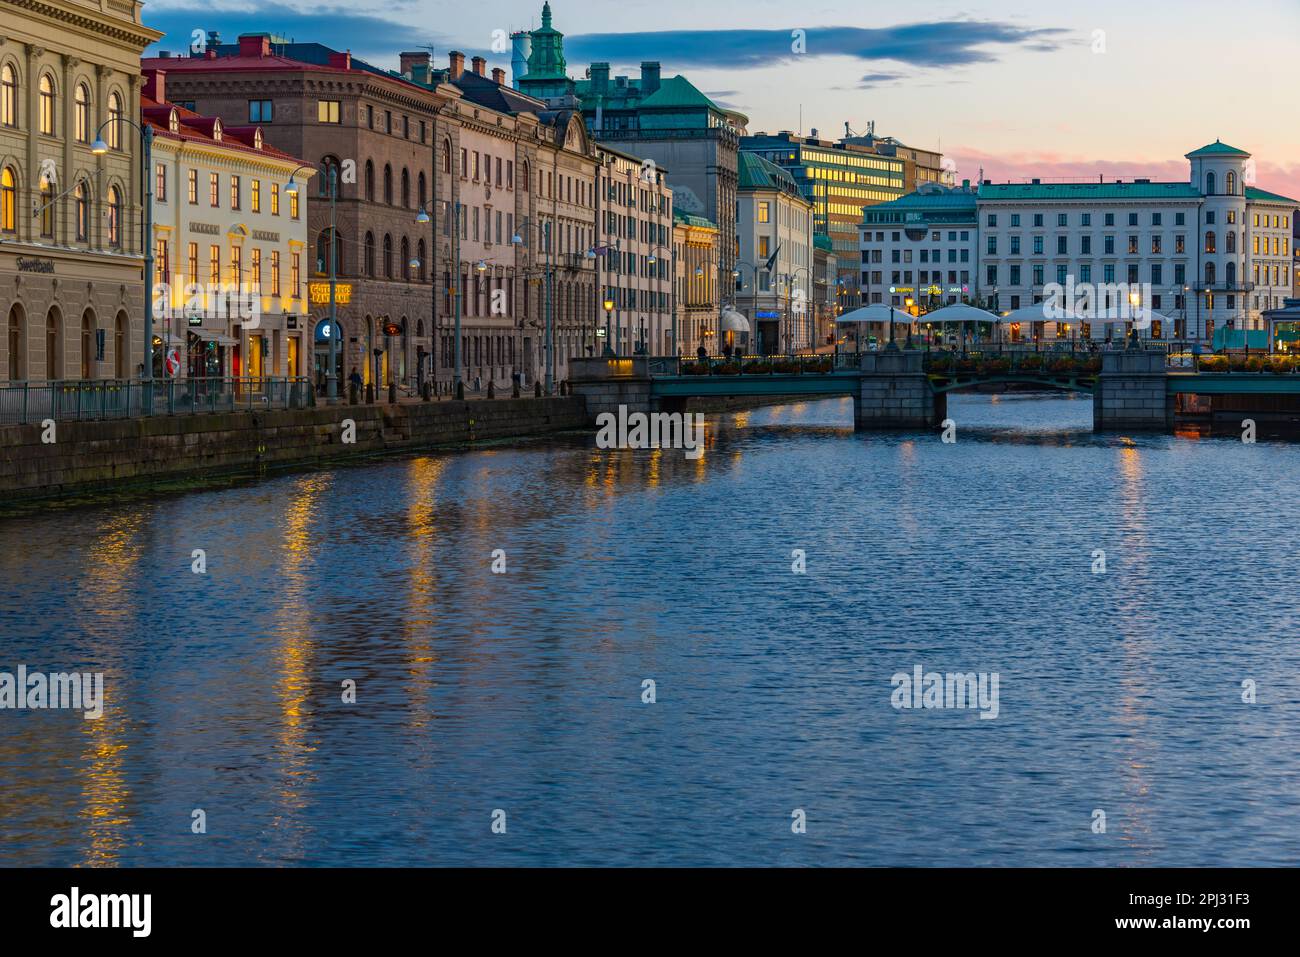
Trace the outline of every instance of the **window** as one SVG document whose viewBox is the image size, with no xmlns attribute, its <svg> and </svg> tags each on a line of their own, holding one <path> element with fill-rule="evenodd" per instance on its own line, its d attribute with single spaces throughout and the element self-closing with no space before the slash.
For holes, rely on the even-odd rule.
<svg viewBox="0 0 1300 957">
<path fill-rule="evenodd" d="M 270 190 L 270 208 L 272 216 L 278 216 L 280 213 L 280 197 L 279 186 L 277 182 L 272 182 Z"/>
<path fill-rule="evenodd" d="M 155 165 L 155 199 L 159 202 L 167 202 L 167 186 L 166 165 L 161 163 Z"/>
<path fill-rule="evenodd" d="M 770 222 L 770 210 L 768 202 L 758 202 L 758 222 L 762 223 L 766 223 Z"/>
<path fill-rule="evenodd" d="M 400 181 L 401 187 L 400 186 L 401 206 L 404 208 L 410 208 L 410 180 L 408 170 L 403 168 Z"/>
<path fill-rule="evenodd" d="M 209 196 L 210 206 L 214 208 L 219 207 L 219 174 L 215 172 L 209 173 Z"/>
<path fill-rule="evenodd" d="M 10 127 L 16 127 L 18 123 L 18 101 L 17 76 L 15 71 L 11 65 L 5 64 L 0 74 L 0 124 Z"/>
<path fill-rule="evenodd" d="M 121 96 L 116 92 L 110 94 L 108 105 L 108 113 L 109 121 L 106 128 L 108 134 L 107 145 L 113 150 L 122 150 L 122 121 L 124 115 Z"/>
<path fill-rule="evenodd" d="M 392 236 L 386 233 L 383 240 L 383 247 L 382 252 L 383 260 L 382 265 L 385 278 L 393 279 L 393 264 L 392 260 L 393 252 Z"/>
<path fill-rule="evenodd" d="M 230 208 L 238 211 L 241 207 L 241 178 L 237 175 L 231 175 L 230 180 Z"/>
<path fill-rule="evenodd" d="M 367 232 L 364 237 L 363 250 L 363 264 L 364 274 L 369 277 L 375 276 L 375 241 L 372 232 Z"/>
<path fill-rule="evenodd" d="M 74 191 L 74 196 L 76 220 L 75 226 L 76 232 L 76 240 L 82 242 L 88 241 L 89 235 L 89 188 L 85 181 L 78 183 Z"/>
<path fill-rule="evenodd" d="M 74 102 L 75 138 L 78 143 L 90 143 L 90 106 L 88 89 L 84 83 L 79 83 L 75 89 Z"/>
<path fill-rule="evenodd" d="M 987 219 L 987 227 L 997 227 L 997 214 L 988 214 Z"/>
<path fill-rule="evenodd" d="M 384 170 L 383 197 L 384 204 L 393 205 L 393 177 L 391 165 L 386 164 Z"/>
<path fill-rule="evenodd" d="M 39 206 L 40 214 L 40 233 L 42 237 L 54 238 L 56 206 L 55 201 L 55 190 L 54 183 L 48 180 L 42 179 L 40 186 Z"/>
<path fill-rule="evenodd" d="M 189 203 L 193 205 L 197 205 L 197 170 L 190 168 L 187 172 L 187 198 Z"/>
<path fill-rule="evenodd" d="M 248 101 L 250 123 L 271 123 L 273 118 L 273 112 L 272 101 L 268 99 Z"/>
<path fill-rule="evenodd" d="M 187 245 L 187 269 L 186 280 L 190 283 L 197 283 L 199 270 L 198 249 L 198 244 L 190 241 Z"/>
<path fill-rule="evenodd" d="M 251 291 L 257 293 L 261 293 L 262 267 L 261 255 L 262 249 L 255 247 L 251 251 Z"/>
<path fill-rule="evenodd" d="M 291 298 L 295 298 L 299 295 L 301 280 L 301 267 L 300 254 L 294 251 L 291 255 L 291 290 L 290 294 Z"/>
<path fill-rule="evenodd" d="M 467 178 L 468 170 L 468 150 L 465 148 L 460 148 L 460 157 L 459 174 L 462 179 Z"/>
<path fill-rule="evenodd" d="M 320 100 L 318 103 L 318 122 L 322 123 L 337 124 L 341 123 L 341 118 L 340 101 L 328 100 Z"/>
<path fill-rule="evenodd" d="M 221 281 L 221 247 L 215 244 L 210 246 L 209 265 L 209 283 L 218 285 Z"/>
<path fill-rule="evenodd" d="M 116 186 L 109 187 L 108 201 L 107 240 L 109 245 L 115 248 L 120 248 L 122 243 L 121 229 L 122 225 L 122 202 L 120 189 Z"/>
<path fill-rule="evenodd" d="M 39 131 L 43 134 L 53 136 L 55 132 L 55 89 L 53 79 L 47 74 L 42 74 L 39 83 Z"/>
<path fill-rule="evenodd" d="M 258 214 L 261 210 L 261 193 L 260 180 L 254 178 L 251 182 L 251 193 L 250 197 L 251 211 Z"/>
<path fill-rule="evenodd" d="M 270 260 L 270 277 L 271 295 L 279 297 L 281 293 L 280 276 L 280 252 L 277 250 L 272 250 Z"/>
<path fill-rule="evenodd" d="M 290 202 L 290 217 L 295 220 L 299 219 L 299 194 L 295 192 L 290 194 L 289 200 Z"/>
<path fill-rule="evenodd" d="M 1207 231 L 1205 235 L 1205 253 L 1212 253 L 1216 252 L 1216 234 L 1212 231 Z"/>
<path fill-rule="evenodd" d="M 154 264 L 154 284 L 168 283 L 170 279 L 170 273 L 167 239 L 161 238 L 156 241 Z"/>
<path fill-rule="evenodd" d="M 231 278 L 233 283 L 237 286 L 243 283 L 243 271 L 242 246 L 234 245 L 231 249 L 231 254 L 230 258 L 231 266 Z"/>
</svg>

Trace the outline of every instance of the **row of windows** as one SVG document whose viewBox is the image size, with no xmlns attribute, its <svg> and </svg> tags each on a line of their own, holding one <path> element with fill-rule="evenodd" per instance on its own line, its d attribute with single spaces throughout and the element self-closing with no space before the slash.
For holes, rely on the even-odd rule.
<svg viewBox="0 0 1300 957">
<path fill-rule="evenodd" d="M 61 200 L 53 183 L 46 181 L 41 184 L 37 210 L 38 230 L 41 237 L 56 242 L 61 238 L 57 235 Z M 17 174 L 11 166 L 0 169 L 0 232 L 15 233 L 17 225 Z M 90 242 L 92 195 L 88 181 L 81 181 L 70 192 L 75 208 L 75 242 Z M 123 203 L 121 190 L 115 185 L 108 188 L 105 215 L 105 240 L 110 247 L 120 248 L 122 244 Z"/>
<path fill-rule="evenodd" d="M 58 92 L 56 80 L 50 73 L 43 73 L 38 81 L 37 130 L 44 135 L 57 136 L 59 127 L 57 114 Z M 21 127 L 19 85 L 17 71 L 9 63 L 0 68 L 0 125 L 11 128 Z M 74 138 L 77 142 L 89 144 L 96 132 L 93 127 L 90 89 L 83 81 L 75 84 L 73 98 Z M 113 149 L 121 150 L 121 121 L 124 117 L 122 96 L 114 90 L 108 97 L 108 122 L 105 127 L 107 144 Z"/>
<path fill-rule="evenodd" d="M 1289 215 L 1254 212 L 1253 223 L 1254 227 L 1290 229 Z M 1162 212 L 1153 210 L 1149 215 L 1149 226 L 1156 227 L 1164 225 Z M 1067 227 L 1071 225 L 1070 213 L 1056 213 L 1055 218 L 1056 227 Z M 1080 212 L 1078 226 L 1087 227 L 1092 225 L 1092 212 Z M 1126 216 L 1127 226 L 1139 227 L 1139 212 L 1127 212 Z M 997 228 L 1000 214 L 989 212 L 986 216 L 986 225 L 990 228 Z M 1022 226 L 1022 215 L 1017 212 L 1008 215 L 1010 227 L 1015 228 Z M 1105 212 L 1103 216 L 1103 226 L 1116 226 L 1116 212 Z M 1031 216 L 1033 227 L 1037 228 L 1045 226 L 1045 214 L 1036 213 Z M 1206 225 L 1216 224 L 1217 210 L 1204 210 L 1204 216 Z M 1174 226 L 1186 226 L 1186 213 L 1174 212 Z M 1227 210 L 1227 224 L 1236 223 L 1236 210 Z"/>
<path fill-rule="evenodd" d="M 169 201 L 169 188 L 166 163 L 155 164 L 154 197 L 156 202 L 165 203 Z M 244 181 L 240 175 L 232 174 L 228 176 L 229 209 L 239 210 L 243 209 Z M 209 172 L 207 178 L 207 200 L 210 208 L 220 208 L 222 191 L 220 173 Z M 186 198 L 189 205 L 199 205 L 200 179 L 198 169 L 190 168 L 186 170 Z M 248 181 L 250 210 L 253 214 L 263 212 L 263 182 L 256 177 Z M 266 191 L 269 201 L 270 215 L 279 216 L 281 211 L 280 183 L 272 181 Z M 289 218 L 298 219 L 300 214 L 299 196 L 295 191 L 289 194 Z"/>
<path fill-rule="evenodd" d="M 249 247 L 248 271 L 245 270 L 244 247 L 232 244 L 228 254 L 223 261 L 222 246 L 215 244 L 209 245 L 206 251 L 206 263 L 200 261 L 199 243 L 189 242 L 186 248 L 186 272 L 172 284 L 177 288 L 182 288 L 188 283 L 232 284 L 248 287 L 254 294 L 264 292 L 277 297 L 282 295 L 282 258 L 279 250 L 271 250 L 264 264 L 263 250 L 258 247 Z M 159 239 L 156 244 L 154 266 L 156 283 L 169 282 L 172 278 L 169 244 L 166 239 Z M 290 278 L 286 298 L 300 298 L 302 293 L 301 253 L 291 252 L 289 256 Z"/>
<path fill-rule="evenodd" d="M 1255 264 L 1252 271 L 1252 281 L 1257 285 L 1290 287 L 1292 280 L 1292 271 L 1288 265 Z M 1227 262 L 1221 281 L 1215 262 L 1204 263 L 1204 276 L 1196 285 L 1205 286 L 1225 285 L 1230 288 L 1238 283 L 1237 263 Z M 1153 287 L 1166 283 L 1164 264 L 1153 263 L 1148 265 L 1148 280 Z M 1010 286 L 1022 285 L 1022 264 L 1008 264 L 1006 274 Z M 989 263 L 986 267 L 986 285 L 998 286 L 1000 276 L 1004 275 L 998 265 Z M 1181 286 L 1187 283 L 1186 264 L 1174 263 L 1172 285 Z M 1125 282 L 1134 283 L 1142 282 L 1140 264 L 1126 264 Z M 1077 280 L 1081 283 L 1093 282 L 1093 264 L 1078 264 Z M 1101 282 L 1112 283 L 1117 282 L 1117 268 L 1115 264 L 1103 264 Z M 1046 273 L 1045 265 L 1031 265 L 1032 285 L 1043 285 Z M 1056 268 L 1056 281 L 1064 286 L 1072 272 L 1072 267 L 1059 263 Z"/>
</svg>

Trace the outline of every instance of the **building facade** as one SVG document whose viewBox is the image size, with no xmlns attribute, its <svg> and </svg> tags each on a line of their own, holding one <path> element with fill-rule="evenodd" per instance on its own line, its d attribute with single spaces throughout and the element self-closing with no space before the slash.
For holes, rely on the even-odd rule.
<svg viewBox="0 0 1300 957">
<path fill-rule="evenodd" d="M 134 378 L 144 371 L 143 315 L 145 291 L 143 272 L 140 112 L 140 52 L 162 35 L 141 24 L 141 2 L 118 0 L 108 4 L 71 0 L 48 6 L 0 0 L 0 313 L 6 328 L 0 340 L 0 378 L 9 382 Z M 101 135 L 109 147 L 105 154 L 93 154 L 91 146 Z"/>
<path fill-rule="evenodd" d="M 863 278 L 882 301 L 904 306 L 908 287 L 923 293 L 938 284 L 946 301 L 961 284 L 960 258 L 969 242 L 960 238 L 975 206 L 970 290 L 960 292 L 964 299 L 1005 312 L 1041 303 L 1059 287 L 1092 290 L 1096 309 L 1123 312 L 1126 305 L 1147 308 L 1160 315 L 1138 331 L 1140 338 L 1209 344 L 1226 343 L 1225 332 L 1264 329 L 1263 311 L 1279 307 L 1294 287 L 1292 236 L 1298 201 L 1247 184 L 1249 152 L 1216 141 L 1187 155 L 1190 176 L 1183 182 L 1132 181 L 1001 184 L 984 181 L 973 196 L 964 190 L 948 192 L 922 191 L 884 209 L 866 210 L 860 230 Z M 1121 315 L 1118 322 L 1076 324 L 1072 334 L 1093 338 L 1117 338 L 1133 328 Z M 958 265 L 958 283 L 947 283 L 951 265 Z M 1036 327 L 1018 331 L 1023 339 L 1042 332 Z"/>
<path fill-rule="evenodd" d="M 175 377 L 294 377 L 310 375 L 311 331 L 306 300 L 309 250 L 305 206 L 307 191 L 285 192 L 296 172 L 305 188 L 313 170 L 299 171 L 301 161 L 266 144 L 259 124 L 232 128 L 167 101 L 164 70 L 146 70 L 141 106 L 143 120 L 153 128 L 153 161 L 154 331 L 160 342 L 158 376 Z"/>
<path fill-rule="evenodd" d="M 709 354 L 716 353 L 720 348 L 717 326 L 721 310 L 720 287 L 717 279 L 720 238 L 720 232 L 715 224 L 703 217 L 676 211 L 673 220 L 674 311 L 676 316 L 677 355 L 694 356 L 701 347 Z"/>
<path fill-rule="evenodd" d="M 741 152 L 737 215 L 737 266 L 734 277 L 735 309 L 748 319 L 755 339 L 748 345 L 760 354 L 789 353 L 813 347 L 816 340 L 814 299 L 815 295 L 813 250 L 814 224 L 813 204 L 803 197 L 790 173 L 753 152 Z"/>
<path fill-rule="evenodd" d="M 641 158 L 602 144 L 598 146 L 600 215 L 598 236 L 601 302 L 614 306 L 607 313 L 609 331 L 605 339 L 617 355 L 638 354 L 675 355 L 672 297 L 673 213 L 671 189 L 667 185 L 667 170 L 656 164 L 646 164 Z"/>
</svg>

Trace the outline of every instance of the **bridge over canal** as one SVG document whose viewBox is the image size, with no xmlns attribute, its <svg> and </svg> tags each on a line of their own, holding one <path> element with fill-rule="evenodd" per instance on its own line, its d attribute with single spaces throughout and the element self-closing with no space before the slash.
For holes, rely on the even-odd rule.
<svg viewBox="0 0 1300 957">
<path fill-rule="evenodd" d="M 1128 348 L 1089 353 L 994 351 L 966 354 L 912 350 L 888 350 L 861 354 L 749 357 L 740 362 L 715 358 L 700 361 L 670 357 L 597 358 L 570 360 L 573 393 L 585 396 L 589 415 L 626 406 L 629 411 L 674 411 L 691 398 L 719 397 L 852 396 L 856 429 L 923 429 L 936 427 L 946 418 L 948 393 L 1004 383 L 1092 394 L 1095 430 L 1166 430 L 1172 428 L 1179 396 L 1286 396 L 1300 410 L 1300 374 L 1196 372 L 1168 368 L 1165 352 Z"/>
</svg>

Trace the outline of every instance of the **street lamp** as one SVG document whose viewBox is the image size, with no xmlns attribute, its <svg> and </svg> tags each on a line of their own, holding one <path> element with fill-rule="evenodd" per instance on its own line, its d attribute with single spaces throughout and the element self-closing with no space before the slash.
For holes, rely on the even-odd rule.
<svg viewBox="0 0 1300 957">
<path fill-rule="evenodd" d="M 140 125 L 124 116 L 116 116 L 100 124 L 91 147 L 92 154 L 103 155 L 109 152 L 109 147 L 102 137 L 103 130 L 110 124 L 116 122 L 129 124 L 140 134 L 142 143 L 142 167 L 144 174 L 144 198 L 142 222 L 142 241 L 146 283 L 143 311 L 144 339 L 144 349 L 142 365 L 142 380 L 152 385 L 153 375 L 153 298 L 152 293 L 154 260 L 153 249 L 153 229 L 152 212 L 154 173 L 152 166 L 152 149 L 153 129 L 149 124 Z M 152 391 L 148 400 L 152 411 Z"/>
<path fill-rule="evenodd" d="M 512 244 L 518 246 L 527 246 L 527 241 L 521 233 L 530 226 L 536 228 L 544 236 L 547 259 L 543 270 L 546 292 L 545 311 L 544 365 L 545 393 L 551 395 L 553 387 L 552 302 L 554 269 L 552 260 L 551 223 L 531 223 L 531 217 L 526 217 L 520 224 L 520 231 L 512 235 Z M 487 268 L 481 260 L 479 265 Z"/>
<path fill-rule="evenodd" d="M 607 293 L 606 297 L 603 302 L 603 306 L 606 312 L 606 340 L 603 352 L 604 356 L 614 356 L 616 354 L 611 346 L 611 324 L 612 314 L 615 304 L 613 298 Z"/>
<path fill-rule="evenodd" d="M 462 276 L 459 261 L 460 217 L 462 206 L 458 201 L 452 204 L 454 215 L 451 233 L 453 247 L 452 254 L 455 276 L 456 289 L 451 290 L 454 299 L 453 372 L 453 393 L 458 399 L 463 397 L 462 374 L 462 347 L 461 322 L 463 291 Z M 426 208 L 421 207 L 415 221 L 422 225 L 431 223 L 433 220 Z M 433 295 L 433 313 L 436 321 L 436 279 L 431 277 L 435 284 Z M 431 251 L 437 249 L 436 227 L 432 239 Z M 431 208 L 437 197 L 430 199 L 428 206 Z"/>
</svg>

